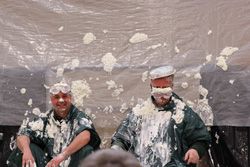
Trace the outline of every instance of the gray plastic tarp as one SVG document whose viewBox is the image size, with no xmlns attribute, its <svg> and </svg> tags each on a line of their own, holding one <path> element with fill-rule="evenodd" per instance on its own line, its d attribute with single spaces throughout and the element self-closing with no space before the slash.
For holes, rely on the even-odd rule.
<svg viewBox="0 0 250 167">
<path fill-rule="evenodd" d="M 150 94 L 149 79 L 147 79 L 147 71 L 157 66 L 171 64 L 177 69 L 175 80 L 175 91 L 189 104 L 195 109 L 199 105 L 200 99 L 207 100 L 209 106 L 201 107 L 196 110 L 210 126 L 211 120 L 207 121 L 209 117 L 214 117 L 213 125 L 250 126 L 249 110 L 250 102 L 249 72 L 250 58 L 250 4 L 248 0 L 212 0 L 208 1 L 198 0 L 183 1 L 161 0 L 89 0 L 85 1 L 79 0 L 68 1 L 64 0 L 5 0 L 0 2 L 0 81 L 1 85 L 0 96 L 0 125 L 20 125 L 25 116 L 30 116 L 34 108 L 38 108 L 43 112 L 49 109 L 48 88 L 51 84 L 64 78 L 69 82 L 80 80 L 87 84 L 89 89 L 88 94 L 84 99 L 81 108 L 89 113 L 100 128 L 116 127 L 124 116 L 124 112 L 131 109 L 137 102 L 139 98 L 146 99 Z M 201 97 L 199 91 L 201 87 L 209 92 Z M 113 80 L 113 85 L 109 85 Z"/>
</svg>

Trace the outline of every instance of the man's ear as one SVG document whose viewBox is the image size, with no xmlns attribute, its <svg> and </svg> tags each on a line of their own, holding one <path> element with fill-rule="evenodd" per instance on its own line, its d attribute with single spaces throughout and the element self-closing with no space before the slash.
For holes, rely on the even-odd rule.
<svg viewBox="0 0 250 167">
<path fill-rule="evenodd" d="M 70 93 L 70 97 L 71 103 L 72 103 L 73 99 L 74 101 L 72 93 Z"/>
</svg>

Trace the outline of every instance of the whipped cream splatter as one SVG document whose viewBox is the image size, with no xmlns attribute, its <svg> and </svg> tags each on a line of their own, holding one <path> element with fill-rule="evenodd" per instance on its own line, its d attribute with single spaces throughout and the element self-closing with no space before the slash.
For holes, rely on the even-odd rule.
<svg viewBox="0 0 250 167">
<path fill-rule="evenodd" d="M 148 73 L 150 72 L 146 71 L 142 73 L 142 78 L 141 78 L 144 83 L 148 78 Z"/>
<path fill-rule="evenodd" d="M 96 36 L 92 33 L 86 33 L 84 37 L 83 38 L 83 43 L 85 44 L 89 44 L 96 40 Z"/>
<path fill-rule="evenodd" d="M 228 66 L 226 62 L 226 61 L 230 55 L 231 55 L 235 52 L 239 50 L 239 48 L 235 47 L 226 47 L 220 52 L 220 56 L 216 57 L 217 62 L 216 65 L 223 69 L 225 71 L 229 70 L 228 69 Z"/>
<path fill-rule="evenodd" d="M 73 95 L 75 105 L 79 107 L 83 107 L 83 102 L 84 98 L 88 98 L 89 96 L 92 92 L 92 90 L 91 90 L 89 85 L 86 80 L 75 80 L 77 81 L 73 81 L 71 85 L 71 91 Z"/>
<path fill-rule="evenodd" d="M 20 91 L 21 94 L 25 94 L 26 93 L 26 89 L 25 88 L 21 88 Z"/>
<path fill-rule="evenodd" d="M 148 35 L 144 33 L 135 33 L 129 40 L 129 42 L 134 44 L 135 43 L 139 43 L 147 40 L 148 39 Z"/>
<path fill-rule="evenodd" d="M 106 53 L 102 58 L 101 60 L 104 66 L 104 70 L 107 72 L 111 72 L 113 69 L 114 65 L 115 65 L 117 60 L 116 59 L 112 54 L 113 53 Z"/>
</svg>

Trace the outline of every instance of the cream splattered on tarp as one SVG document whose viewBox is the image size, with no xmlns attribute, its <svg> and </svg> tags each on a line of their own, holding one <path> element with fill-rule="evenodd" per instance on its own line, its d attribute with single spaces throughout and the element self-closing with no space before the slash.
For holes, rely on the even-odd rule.
<svg viewBox="0 0 250 167">
<path fill-rule="evenodd" d="M 117 88 L 117 83 L 116 85 L 115 81 L 111 80 L 107 81 L 106 80 L 106 84 L 108 85 L 108 90 L 110 90 L 114 88 L 114 89 Z"/>
<path fill-rule="evenodd" d="M 115 65 L 117 60 L 116 59 L 112 54 L 113 53 L 106 53 L 102 58 L 101 60 L 103 64 L 103 67 L 106 72 L 111 72 L 113 70 L 114 66 Z"/>
<path fill-rule="evenodd" d="M 185 89 L 189 87 L 187 86 L 189 86 L 187 82 L 183 82 L 181 85 L 182 88 Z"/>
<path fill-rule="evenodd" d="M 83 38 L 83 43 L 85 44 L 89 44 L 93 42 L 95 39 L 96 41 L 96 36 L 92 33 L 86 33 L 84 37 Z"/>
<path fill-rule="evenodd" d="M 117 97 L 124 91 L 123 86 L 124 85 L 119 85 L 119 87 L 112 92 L 111 96 L 113 97 Z"/>
<path fill-rule="evenodd" d="M 59 67 L 58 69 L 57 67 L 57 72 L 56 73 L 57 77 L 62 77 L 64 72 L 64 68 Z"/>
<path fill-rule="evenodd" d="M 234 79 L 230 79 L 229 82 L 229 83 L 233 85 L 235 81 Z"/>
<path fill-rule="evenodd" d="M 73 59 L 71 63 L 71 70 L 73 70 L 78 67 L 80 63 L 79 59 Z"/>
<path fill-rule="evenodd" d="M 206 125 L 213 125 L 213 114 L 211 106 L 209 106 L 208 101 L 207 94 L 208 96 L 208 90 L 201 85 L 199 87 L 199 94 L 203 97 L 200 99 L 198 99 L 197 105 L 195 109 L 195 110 L 199 115 L 203 121 Z"/>
<path fill-rule="evenodd" d="M 228 66 L 226 62 L 226 61 L 230 55 L 231 55 L 235 52 L 239 50 L 239 48 L 235 47 L 226 47 L 220 52 L 220 56 L 216 57 L 217 62 L 216 65 L 223 69 L 225 71 L 229 70 L 228 69 Z"/>
<path fill-rule="evenodd" d="M 209 30 L 207 34 L 210 35 L 212 34 L 212 30 Z"/>
<path fill-rule="evenodd" d="M 157 44 L 147 47 L 147 49 L 155 49 L 162 46 L 162 44 L 160 43 L 158 44 Z"/>
<path fill-rule="evenodd" d="M 64 27 L 62 26 L 61 25 L 58 29 L 58 31 L 63 31 Z"/>
<path fill-rule="evenodd" d="M 175 53 L 177 53 L 177 55 L 180 51 L 180 50 L 176 45 L 175 47 L 174 50 L 175 48 Z"/>
<path fill-rule="evenodd" d="M 33 101 L 31 98 L 29 99 L 27 105 L 28 103 L 28 106 L 32 107 Z"/>
<path fill-rule="evenodd" d="M 89 96 L 92 92 L 92 91 L 89 85 L 86 80 L 75 80 L 77 81 L 72 81 L 71 87 L 71 91 L 73 95 L 74 103 L 77 107 L 83 107 L 84 98 L 88 98 Z"/>
<path fill-rule="evenodd" d="M 194 76 L 195 79 L 201 79 L 201 77 L 200 73 L 196 73 Z"/>
<path fill-rule="evenodd" d="M 123 103 L 121 106 L 120 110 L 118 110 L 122 113 L 124 113 L 128 110 L 128 106 L 127 103 Z"/>
<path fill-rule="evenodd" d="M 209 62 L 211 61 L 212 57 L 212 55 L 210 54 L 206 56 L 206 61 Z"/>
<path fill-rule="evenodd" d="M 106 81 L 106 83 L 108 86 L 108 90 L 113 90 L 112 94 L 110 95 L 113 97 L 117 97 L 118 96 L 124 91 L 123 86 L 124 85 L 119 84 L 121 85 L 118 85 L 114 82 L 116 81 L 110 80 L 108 81 Z"/>
<path fill-rule="evenodd" d="M 229 56 L 233 54 L 235 52 L 239 50 L 239 48 L 237 47 L 226 47 L 221 51 L 220 55 L 223 56 Z"/>
<path fill-rule="evenodd" d="M 148 39 L 148 35 L 144 33 L 135 33 L 129 40 L 129 42 L 134 44 L 135 43 L 139 43 L 147 40 Z"/>
<path fill-rule="evenodd" d="M 27 89 L 24 88 L 20 89 L 20 93 L 23 94 L 27 93 L 26 92 L 26 90 Z"/>
<path fill-rule="evenodd" d="M 144 83 L 148 78 L 148 73 L 150 72 L 146 71 L 142 73 L 142 78 L 141 79 Z"/>
</svg>

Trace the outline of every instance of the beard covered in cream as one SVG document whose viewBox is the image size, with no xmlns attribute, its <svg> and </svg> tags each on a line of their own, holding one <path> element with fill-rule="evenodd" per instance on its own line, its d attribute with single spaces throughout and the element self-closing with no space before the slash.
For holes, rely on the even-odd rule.
<svg viewBox="0 0 250 167">
<path fill-rule="evenodd" d="M 158 88 L 152 87 L 151 94 L 154 99 L 154 102 L 157 106 L 162 107 L 167 104 L 169 100 L 172 95 L 173 90 L 172 89 L 171 87 L 162 88 Z"/>
</svg>

